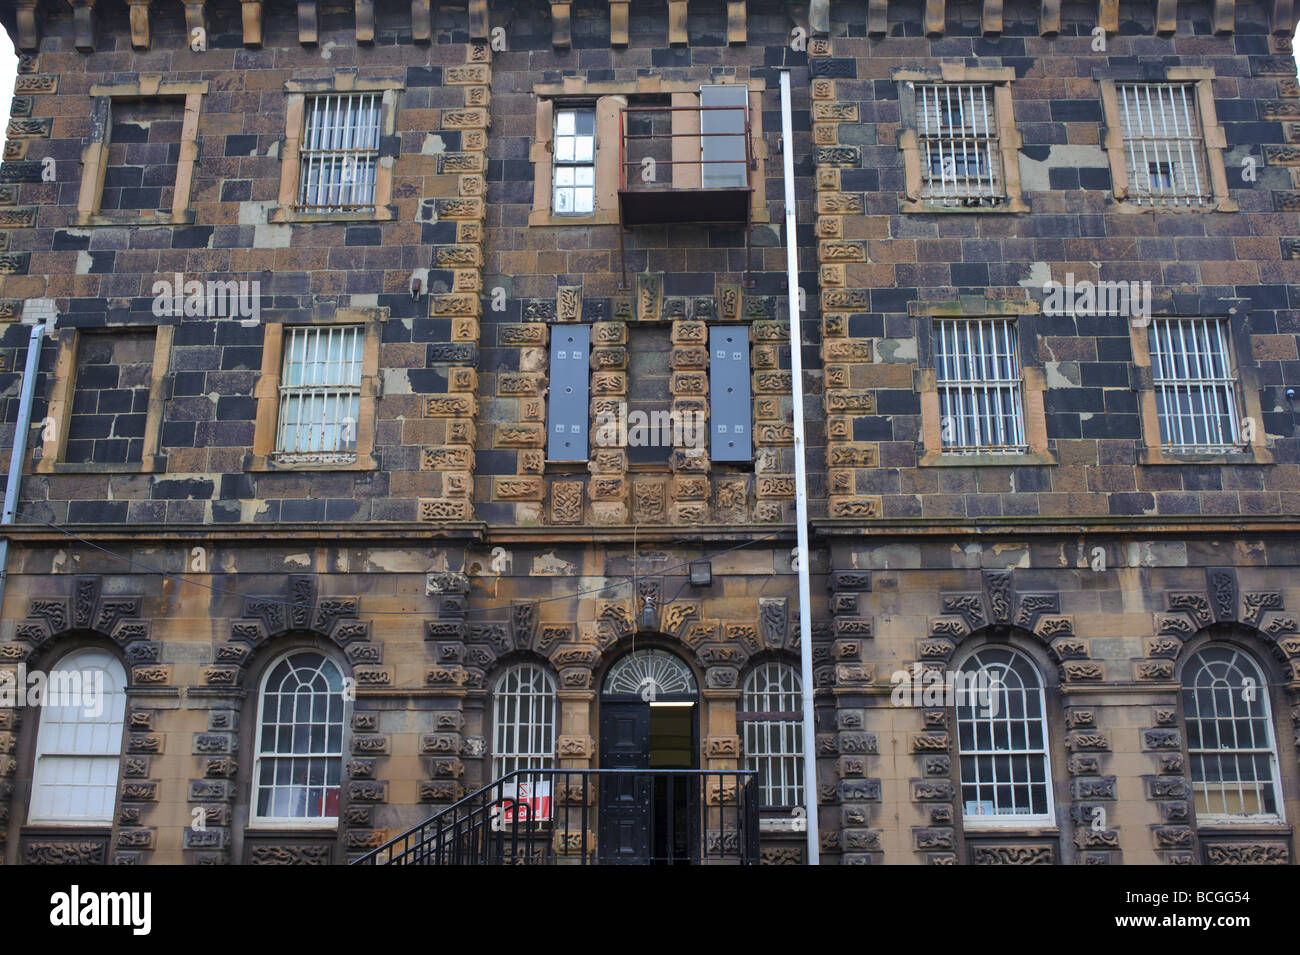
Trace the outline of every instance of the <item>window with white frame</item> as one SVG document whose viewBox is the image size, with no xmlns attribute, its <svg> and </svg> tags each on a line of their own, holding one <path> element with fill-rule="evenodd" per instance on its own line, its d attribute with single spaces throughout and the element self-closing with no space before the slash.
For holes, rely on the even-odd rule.
<svg viewBox="0 0 1300 955">
<path fill-rule="evenodd" d="M 381 93 L 356 93 L 318 95 L 307 98 L 304 110 L 304 126 L 299 155 L 299 183 L 297 207 L 300 211 L 319 213 L 342 213 L 369 209 L 374 206 L 380 143 Z"/>
<path fill-rule="evenodd" d="M 802 751 L 802 702 L 800 677 L 794 666 L 783 662 L 765 662 L 756 667 L 749 673 L 743 686 L 741 708 L 738 718 L 742 728 L 746 769 L 758 770 L 761 804 L 766 808 L 796 807 L 803 804 Z"/>
<path fill-rule="evenodd" d="M 58 662 L 47 677 L 45 694 L 40 710 L 28 821 L 31 825 L 67 825 L 108 826 L 113 825 L 124 724 L 126 677 L 122 662 L 106 651 L 90 649 L 72 652 Z"/>
<path fill-rule="evenodd" d="M 517 770 L 546 769 L 554 767 L 556 722 L 556 693 L 554 683 L 549 674 L 539 665 L 526 663 L 510 666 L 497 681 L 494 697 L 494 730 L 493 771 L 495 779 Z"/>
<path fill-rule="evenodd" d="M 1152 375 L 1163 448 L 1173 451 L 1207 453 L 1241 450 L 1244 446 L 1236 396 L 1236 382 L 1230 348 L 1230 333 L 1226 320 L 1214 318 L 1155 318 L 1149 331 Z"/>
<path fill-rule="evenodd" d="M 344 709 L 344 681 L 342 672 L 332 660 L 316 651 L 294 651 L 269 667 L 259 694 L 252 822 L 260 825 L 321 826 L 337 824 L 343 749 Z"/>
<path fill-rule="evenodd" d="M 986 84 L 925 84 L 915 85 L 917 135 L 921 152 L 922 198 L 939 204 L 953 206 L 1000 205 L 1007 198 L 1000 165 L 1000 152 L 993 86 Z"/>
<path fill-rule="evenodd" d="M 988 646 L 971 655 L 956 672 L 956 710 L 963 813 L 966 824 L 1052 824 L 1053 813 L 1048 736 L 1042 680 L 1034 664 L 1023 655 L 1009 648 Z"/>
<path fill-rule="evenodd" d="M 276 445 L 277 458 L 286 462 L 315 463 L 341 463 L 355 458 L 362 375 L 363 329 L 357 326 L 312 326 L 286 329 Z"/>
<path fill-rule="evenodd" d="M 934 329 L 936 382 L 940 406 L 940 421 L 943 451 L 952 453 L 1023 452 L 1027 449 L 1023 409 L 1021 376 L 1016 320 L 1008 318 L 936 320 Z"/>
<path fill-rule="evenodd" d="M 1211 185 L 1204 147 L 1204 136 L 1200 125 L 1197 89 L 1195 83 L 1116 84 L 1116 92 L 1129 184 L 1129 198 L 1137 203 L 1155 205 L 1199 205 L 1211 199 Z"/>
<path fill-rule="evenodd" d="M 552 212 L 558 215 L 588 215 L 594 211 L 596 157 L 595 152 L 595 108 L 556 107 L 555 112 L 555 126 L 553 164 L 553 189 Z"/>
<path fill-rule="evenodd" d="M 1248 655 L 1230 646 L 1213 645 L 1203 648 L 1187 661 L 1183 676 L 1182 695 L 1194 799 L 1198 822 L 1257 820 L 1277 820 L 1281 818 L 1277 756 L 1267 686 L 1259 668 Z"/>
</svg>

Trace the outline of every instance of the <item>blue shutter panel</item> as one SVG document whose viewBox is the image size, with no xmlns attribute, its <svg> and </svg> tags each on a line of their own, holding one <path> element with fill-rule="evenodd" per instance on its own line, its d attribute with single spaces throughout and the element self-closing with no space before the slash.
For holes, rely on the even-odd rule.
<svg viewBox="0 0 1300 955">
<path fill-rule="evenodd" d="M 710 326 L 710 457 L 715 462 L 751 461 L 752 457 L 749 327 L 742 325 Z"/>
<path fill-rule="evenodd" d="M 551 330 L 550 375 L 547 454 L 549 461 L 586 461 L 588 457 L 589 385 L 589 359 L 590 327 L 581 325 L 552 325 Z"/>
</svg>

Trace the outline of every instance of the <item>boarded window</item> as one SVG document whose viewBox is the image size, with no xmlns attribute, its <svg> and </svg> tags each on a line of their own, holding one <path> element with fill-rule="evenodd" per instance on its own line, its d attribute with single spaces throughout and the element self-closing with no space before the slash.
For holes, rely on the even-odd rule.
<svg viewBox="0 0 1300 955">
<path fill-rule="evenodd" d="M 589 353 L 590 327 L 576 326 L 553 326 L 551 334 L 550 376 L 551 380 L 548 410 L 548 428 L 547 457 L 554 461 L 586 461 L 588 456 L 589 380 Z"/>
<path fill-rule="evenodd" d="M 74 388 L 64 457 L 66 462 L 80 464 L 116 464 L 141 462 L 151 384 L 156 333 L 150 330 L 107 334 L 88 334 L 78 343 Z"/>
<path fill-rule="evenodd" d="M 151 98 L 135 100 L 113 100 L 103 188 L 99 206 L 100 212 L 168 211 L 172 209 L 184 113 L 184 100 L 180 98 Z"/>
</svg>

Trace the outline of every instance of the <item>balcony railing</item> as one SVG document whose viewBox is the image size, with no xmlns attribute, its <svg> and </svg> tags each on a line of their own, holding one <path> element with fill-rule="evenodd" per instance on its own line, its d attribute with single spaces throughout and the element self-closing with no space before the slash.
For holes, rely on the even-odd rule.
<svg viewBox="0 0 1300 955">
<path fill-rule="evenodd" d="M 620 255 L 623 259 L 623 230 L 631 227 L 695 223 L 744 224 L 746 248 L 746 285 L 749 280 L 754 179 L 756 167 L 748 105 L 655 106 L 628 106 L 620 111 L 619 189 Z M 746 88 L 736 87 L 742 97 L 748 95 Z M 624 265 L 622 286 L 627 285 Z"/>
<path fill-rule="evenodd" d="M 757 774 L 752 771 L 648 770 L 633 769 L 581 770 L 517 770 L 482 788 L 353 862 L 364 865 L 631 864 L 757 864 L 759 804 Z"/>
</svg>

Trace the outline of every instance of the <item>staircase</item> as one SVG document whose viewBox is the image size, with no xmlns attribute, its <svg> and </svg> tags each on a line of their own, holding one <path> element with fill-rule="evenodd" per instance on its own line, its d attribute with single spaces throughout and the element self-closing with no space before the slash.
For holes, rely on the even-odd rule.
<svg viewBox="0 0 1300 955">
<path fill-rule="evenodd" d="M 633 769 L 517 770 L 487 785 L 354 861 L 354 865 L 726 864 L 749 865 L 758 864 L 758 783 L 755 771 L 722 771 Z"/>
</svg>

